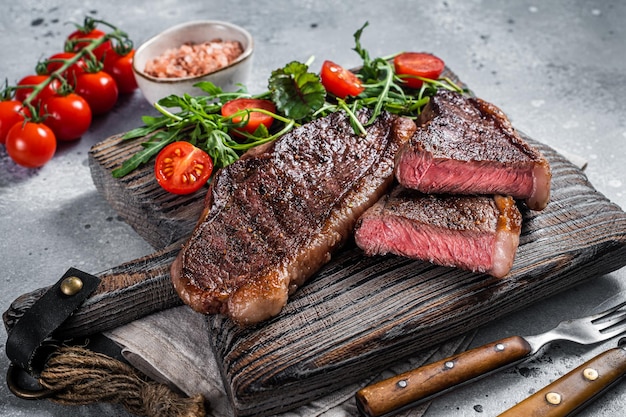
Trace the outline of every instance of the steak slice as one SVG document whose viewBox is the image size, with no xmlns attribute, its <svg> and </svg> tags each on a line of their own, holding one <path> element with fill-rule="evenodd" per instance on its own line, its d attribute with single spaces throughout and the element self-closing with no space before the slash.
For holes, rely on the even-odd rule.
<svg viewBox="0 0 626 417">
<path fill-rule="evenodd" d="M 429 193 L 476 194 L 501 194 L 524 200 L 529 209 L 541 210 L 549 203 L 551 172 L 548 162 L 541 153 L 521 138 L 502 111 L 494 105 L 478 98 L 467 97 L 452 91 L 440 90 L 427 104 L 419 118 L 418 129 L 407 145 L 402 148 L 398 155 L 395 173 L 399 183 L 406 187 Z"/>
<path fill-rule="evenodd" d="M 173 284 L 184 302 L 200 313 L 223 313 L 241 325 L 256 323 L 277 315 L 286 303 L 289 296 L 323 265 L 329 261 L 332 253 L 348 239 L 359 216 L 389 190 L 393 181 L 394 158 L 400 146 L 410 138 L 416 127 L 412 120 L 385 114 L 368 127 L 366 136 L 355 135 L 348 116 L 341 112 L 319 119 L 295 129 L 263 148 L 254 149 L 216 175 L 207 196 L 205 208 L 198 223 L 171 268 Z M 362 110 L 357 116 L 364 124 L 370 113 Z"/>
<path fill-rule="evenodd" d="M 457 267 L 475 272 L 486 273 L 496 277 L 503 277 L 508 273 L 512 266 L 519 242 L 522 217 L 512 197 L 494 196 L 473 196 L 425 194 L 398 186 L 390 194 L 383 197 L 358 220 L 355 230 L 355 242 L 369 256 L 390 253 L 415 259 L 425 260 L 442 266 Z"/>
</svg>

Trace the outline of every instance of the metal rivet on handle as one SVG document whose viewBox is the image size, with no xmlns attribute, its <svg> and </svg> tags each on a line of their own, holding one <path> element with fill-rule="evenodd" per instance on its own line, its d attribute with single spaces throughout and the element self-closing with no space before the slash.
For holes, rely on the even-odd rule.
<svg viewBox="0 0 626 417">
<path fill-rule="evenodd" d="M 599 375 L 598 371 L 592 368 L 587 368 L 583 370 L 583 376 L 588 380 L 592 381 L 596 380 L 599 376 Z"/>
<path fill-rule="evenodd" d="M 77 294 L 83 287 L 83 281 L 79 278 L 75 276 L 69 276 L 62 281 L 60 285 L 60 289 L 63 294 L 70 296 Z"/>
<path fill-rule="evenodd" d="M 553 392 L 548 392 L 545 397 L 548 403 L 552 404 L 553 405 L 557 405 L 561 403 L 562 399 L 561 395 L 559 393 Z"/>
<path fill-rule="evenodd" d="M 445 362 L 445 368 L 450 369 L 454 368 L 454 362 L 450 361 L 446 361 L 448 362 Z"/>
<path fill-rule="evenodd" d="M 504 351 L 505 347 L 503 344 L 499 343 L 495 345 L 495 350 L 499 352 Z"/>
<path fill-rule="evenodd" d="M 406 388 L 407 386 L 407 381 L 405 380 L 401 380 L 397 382 L 398 387 L 402 388 Z"/>
</svg>

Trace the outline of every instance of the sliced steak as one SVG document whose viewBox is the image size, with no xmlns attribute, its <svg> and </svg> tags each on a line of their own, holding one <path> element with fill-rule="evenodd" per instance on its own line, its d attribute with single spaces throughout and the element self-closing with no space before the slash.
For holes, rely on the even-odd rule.
<svg viewBox="0 0 626 417">
<path fill-rule="evenodd" d="M 519 242 L 522 217 L 512 197 L 495 196 L 470 196 L 425 194 L 398 186 L 390 194 L 383 197 L 360 218 L 355 229 L 355 239 L 358 246 L 368 255 L 382 255 L 390 253 L 415 259 L 425 260 L 438 265 L 461 268 L 475 272 L 486 273 L 500 278 L 508 273 L 512 266 Z"/>
<path fill-rule="evenodd" d="M 367 129 L 367 135 L 362 137 L 355 134 L 348 118 L 344 113 L 335 113 L 302 126 L 281 137 L 263 149 L 256 148 L 217 174 L 208 193 L 204 211 L 188 242 L 183 247 L 171 270 L 174 285 L 182 300 L 200 313 L 224 313 L 240 324 L 256 323 L 277 315 L 286 303 L 288 296 L 330 259 L 332 252 L 348 239 L 359 216 L 385 193 L 392 184 L 394 159 L 398 149 L 415 131 L 414 121 L 385 114 Z M 364 123 L 370 113 L 361 111 L 359 117 Z"/>
<path fill-rule="evenodd" d="M 396 177 L 399 183 L 406 187 L 429 193 L 476 194 L 497 194 L 508 195 L 524 200 L 529 208 L 535 210 L 542 210 L 549 202 L 551 174 L 549 164 L 542 154 L 521 138 L 502 111 L 497 107 L 478 98 L 467 97 L 455 92 L 440 90 L 429 102 L 420 116 L 417 131 L 406 146 L 399 152 L 396 165 Z"/>
</svg>

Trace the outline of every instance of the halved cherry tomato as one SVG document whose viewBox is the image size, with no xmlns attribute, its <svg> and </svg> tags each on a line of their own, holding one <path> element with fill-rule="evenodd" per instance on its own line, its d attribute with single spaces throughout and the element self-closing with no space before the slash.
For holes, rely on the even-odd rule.
<svg viewBox="0 0 626 417">
<path fill-rule="evenodd" d="M 106 53 L 104 60 L 104 71 L 110 74 L 118 85 L 119 93 L 122 94 L 127 94 L 132 92 L 139 87 L 138 86 L 132 68 L 132 63 L 135 51 L 131 50 L 128 54 L 121 56 L 113 49 Z"/>
<path fill-rule="evenodd" d="M 78 29 L 69 35 L 67 39 L 75 42 L 74 51 L 77 52 L 86 47 L 89 46 L 91 41 L 97 39 L 104 37 L 106 33 L 96 28 L 85 31 Z M 92 51 L 98 60 L 101 60 L 105 54 L 113 48 L 111 41 L 107 40 Z"/>
<path fill-rule="evenodd" d="M 4 101 L 0 101 L 0 143 L 4 145 L 9 130 L 16 124 L 24 121 L 24 115 L 28 113 L 28 109 L 22 106 L 22 102 L 15 100 L 6 100 Z"/>
<path fill-rule="evenodd" d="M 361 81 L 355 74 L 335 63 L 327 60 L 323 63 L 320 74 L 321 81 L 326 90 L 336 96 L 343 99 L 349 96 L 357 97 L 364 89 Z"/>
<path fill-rule="evenodd" d="M 261 99 L 239 98 L 230 101 L 224 104 L 221 109 L 222 116 L 226 117 L 230 117 L 238 112 L 243 110 L 260 109 L 275 113 L 276 111 L 276 107 L 273 101 Z M 270 128 L 274 120 L 272 116 L 259 112 L 251 111 L 246 125 L 234 131 L 241 130 L 250 134 L 254 133 L 258 127 L 262 124 L 268 129 Z M 235 123 L 241 123 L 247 116 L 236 116 L 231 119 Z"/>
<path fill-rule="evenodd" d="M 35 96 L 31 103 L 36 106 L 41 102 L 56 94 L 57 90 L 60 86 L 60 82 L 56 79 L 52 79 L 44 89 Z M 16 86 L 39 85 L 50 77 L 47 75 L 27 75 L 18 82 Z M 22 102 L 30 95 L 34 88 L 29 87 L 27 88 L 18 88 L 15 92 L 15 99 Z"/>
<path fill-rule="evenodd" d="M 436 80 L 441 74 L 445 67 L 444 61 L 433 55 L 425 53 L 408 52 L 397 55 L 394 59 L 394 65 L 396 74 L 401 75 L 416 76 Z M 408 77 L 403 79 L 406 85 L 411 88 L 420 88 L 424 84 L 422 80 L 415 78 Z"/>
<path fill-rule="evenodd" d="M 42 123 L 28 122 L 24 123 L 17 123 L 9 130 L 6 140 L 6 148 L 9 155 L 17 164 L 29 168 L 34 168 L 41 167 L 52 158 L 56 150 L 56 141 L 55 136 L 51 129 Z"/>
<path fill-rule="evenodd" d="M 52 74 L 52 73 L 60 68 L 65 63 L 61 60 L 68 60 L 74 58 L 77 54 L 73 52 L 61 52 L 52 55 L 47 59 L 51 61 L 47 63 L 46 67 L 48 74 Z M 72 86 L 74 81 L 77 76 L 85 71 L 86 66 L 85 62 L 80 58 L 76 63 L 72 64 L 62 75 Z"/>
<path fill-rule="evenodd" d="M 118 97 L 118 87 L 112 76 L 103 71 L 91 72 L 86 72 L 79 75 L 76 80 L 76 84 L 74 92 L 85 99 L 89 105 L 93 115 L 98 115 L 107 113 L 113 108 L 117 101 Z"/>
<path fill-rule="evenodd" d="M 86 100 L 73 92 L 66 95 L 56 95 L 47 99 L 43 104 L 43 108 L 47 116 L 44 120 L 44 124 L 52 129 L 57 139 L 61 141 L 71 141 L 79 139 L 88 129 L 92 120 L 92 113 Z"/>
<path fill-rule="evenodd" d="M 168 145 L 158 153 L 155 163 L 155 177 L 160 186 L 167 191 L 176 194 L 189 194 L 198 190 L 207 182 L 211 175 L 213 170 L 213 162 L 211 157 L 207 153 L 188 142 L 184 141 L 178 141 Z"/>
</svg>

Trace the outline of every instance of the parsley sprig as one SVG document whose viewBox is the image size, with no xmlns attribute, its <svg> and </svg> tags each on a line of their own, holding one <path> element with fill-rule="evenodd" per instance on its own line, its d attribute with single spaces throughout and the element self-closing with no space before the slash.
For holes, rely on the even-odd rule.
<svg viewBox="0 0 626 417">
<path fill-rule="evenodd" d="M 433 80 L 421 78 L 424 82 L 418 91 L 404 89 L 402 78 L 396 75 L 391 61 L 393 56 L 372 59 L 367 51 L 362 47 L 360 38 L 368 23 L 366 22 L 354 35 L 356 52 L 363 61 L 362 66 L 354 71 L 363 83 L 365 90 L 356 97 L 341 99 L 333 96 L 325 90 L 318 75 L 309 71 L 311 60 L 305 63 L 294 61 L 272 72 L 268 82 L 268 91 L 258 95 L 250 95 L 242 85 L 237 92 L 228 93 L 209 82 L 201 82 L 194 85 L 205 94 L 196 96 L 186 94 L 182 96 L 172 95 L 161 99 L 154 105 L 161 115 L 156 117 L 146 116 L 142 118 L 144 126 L 132 130 L 123 136 L 124 140 L 146 137 L 141 150 L 112 172 L 115 178 L 123 177 L 149 161 L 163 148 L 174 141 L 185 140 L 206 151 L 213 159 L 215 168 L 224 167 L 236 161 L 246 150 L 273 140 L 301 124 L 337 111 L 346 111 L 356 132 L 364 135 L 367 127 L 384 111 L 415 118 L 437 89 L 444 88 L 461 92 L 461 88 L 447 78 Z M 277 107 L 277 113 L 271 113 L 261 109 L 247 109 L 227 117 L 221 115 L 221 106 L 231 100 L 242 97 L 271 99 Z M 243 140 L 232 138 L 228 132 L 246 125 L 250 112 L 262 112 L 270 115 L 278 122 L 271 132 L 262 125 L 252 134 L 244 134 Z M 357 119 L 356 112 L 363 108 L 371 108 L 371 116 L 364 125 Z M 240 122 L 236 123 L 232 120 L 240 118 Z"/>
</svg>

